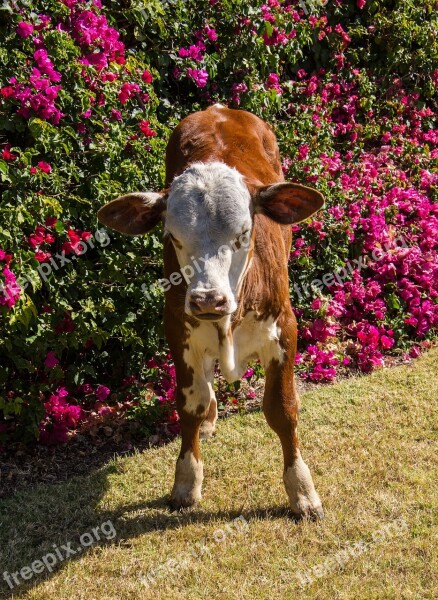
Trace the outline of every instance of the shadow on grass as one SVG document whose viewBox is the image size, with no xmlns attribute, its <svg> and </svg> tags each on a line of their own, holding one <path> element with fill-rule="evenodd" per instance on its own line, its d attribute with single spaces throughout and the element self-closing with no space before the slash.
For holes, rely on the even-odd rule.
<svg viewBox="0 0 438 600">
<path fill-rule="evenodd" d="M 220 511 L 204 511 L 201 506 L 182 511 L 174 511 L 168 506 L 169 495 L 143 502 L 124 505 L 116 510 L 102 510 L 99 503 L 109 488 L 109 476 L 118 472 L 116 465 L 110 464 L 85 477 L 80 477 L 54 485 L 42 485 L 19 492 L 14 496 L 0 500 L 0 598 L 9 598 L 14 594 L 20 594 L 55 574 L 66 563 L 84 556 L 90 548 L 105 544 L 129 546 L 129 540 L 151 532 L 177 529 L 194 523 L 203 524 L 216 520 L 226 523 L 243 515 L 247 521 L 254 518 L 263 519 L 290 516 L 287 508 L 267 507 L 256 510 L 245 510 L 244 505 L 240 510 Z M 58 559 L 50 572 L 46 567 L 41 573 L 34 573 L 27 581 L 21 574 L 22 569 L 30 566 L 50 553 L 56 556 L 57 548 L 64 560 Z M 78 551 L 83 534 L 92 534 L 94 529 L 109 521 L 117 534 L 110 540 L 100 533 L 101 539 Z M 76 551 L 68 554 L 64 548 L 69 546 Z M 13 588 L 8 585 L 5 573 L 9 575 Z M 16 574 L 19 583 L 15 583 L 12 574 Z M 172 483 L 166 480 L 163 487 Z M 29 576 L 29 569 L 23 573 Z"/>
</svg>

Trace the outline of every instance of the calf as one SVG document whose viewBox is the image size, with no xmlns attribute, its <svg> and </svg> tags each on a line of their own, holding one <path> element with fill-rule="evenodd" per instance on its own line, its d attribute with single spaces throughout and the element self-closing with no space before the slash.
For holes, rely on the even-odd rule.
<svg viewBox="0 0 438 600">
<path fill-rule="evenodd" d="M 199 438 L 208 438 L 214 433 L 217 416 L 217 405 L 213 387 L 214 367 L 217 359 L 224 377 L 230 382 L 241 379 L 249 360 L 259 358 L 266 374 L 263 410 L 268 423 L 279 436 L 284 456 L 284 483 L 292 511 L 297 516 L 322 517 L 323 510 L 309 470 L 300 453 L 297 432 L 298 399 L 293 373 L 297 339 L 297 326 L 290 302 L 287 264 L 291 245 L 291 225 L 308 218 L 324 205 L 320 192 L 301 185 L 284 181 L 275 135 L 266 123 L 250 113 L 214 105 L 206 110 L 192 114 L 181 122 L 170 137 L 166 155 L 166 189 L 160 193 L 146 192 L 126 194 L 99 209 L 98 217 L 102 223 L 122 233 L 133 235 L 144 234 L 160 222 L 164 225 L 165 308 L 164 317 L 165 332 L 175 364 L 177 380 L 177 408 L 180 416 L 182 441 L 171 498 L 174 507 L 188 507 L 200 500 L 203 475 Z"/>
</svg>

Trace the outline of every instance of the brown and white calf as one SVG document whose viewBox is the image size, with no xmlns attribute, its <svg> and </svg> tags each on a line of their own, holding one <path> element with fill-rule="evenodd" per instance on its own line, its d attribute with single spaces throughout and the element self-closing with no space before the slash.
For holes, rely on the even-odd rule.
<svg viewBox="0 0 438 600">
<path fill-rule="evenodd" d="M 297 339 L 296 321 L 290 303 L 287 265 L 291 242 L 291 224 L 305 220 L 323 206 L 321 193 L 304 186 L 284 181 L 275 135 L 267 124 L 253 114 L 216 105 L 204 111 L 191 114 L 180 123 L 171 136 L 166 153 L 166 189 L 160 193 L 145 192 L 128 194 L 105 205 L 97 214 L 102 223 L 122 233 L 133 235 L 144 234 L 160 222 L 164 225 L 165 308 L 164 316 L 165 332 L 175 364 L 177 379 L 177 408 L 180 416 L 182 443 L 170 502 L 176 507 L 190 506 L 200 500 L 203 475 L 199 438 L 213 435 L 217 418 L 217 407 L 213 386 L 214 367 L 217 359 L 224 377 L 230 382 L 241 379 L 249 360 L 259 358 L 266 374 L 263 410 L 268 423 L 279 436 L 284 456 L 284 482 L 293 513 L 298 516 L 323 516 L 323 510 L 309 470 L 300 453 L 297 432 L 298 399 L 293 373 Z"/>
</svg>

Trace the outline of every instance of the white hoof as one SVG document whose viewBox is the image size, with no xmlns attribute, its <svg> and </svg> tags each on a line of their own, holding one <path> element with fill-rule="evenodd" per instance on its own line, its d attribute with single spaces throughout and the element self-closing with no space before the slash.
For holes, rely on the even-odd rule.
<svg viewBox="0 0 438 600">
<path fill-rule="evenodd" d="M 203 465 L 201 460 L 196 460 L 191 451 L 187 451 L 183 458 L 177 460 L 174 485 L 172 490 L 170 502 L 173 508 L 177 509 L 192 506 L 198 503 L 201 499 L 201 492 L 203 477 Z"/>
<path fill-rule="evenodd" d="M 303 460 L 298 450 L 298 455 L 293 465 L 287 468 L 284 473 L 283 478 L 291 509 L 294 515 L 298 518 L 303 518 L 303 517 L 320 519 L 324 518 L 324 513 L 321 501 L 315 489 L 309 468 Z"/>
<path fill-rule="evenodd" d="M 215 434 L 216 429 L 215 424 L 207 420 L 205 420 L 201 425 L 199 432 L 199 439 L 202 440 L 207 440 L 213 437 Z"/>
</svg>

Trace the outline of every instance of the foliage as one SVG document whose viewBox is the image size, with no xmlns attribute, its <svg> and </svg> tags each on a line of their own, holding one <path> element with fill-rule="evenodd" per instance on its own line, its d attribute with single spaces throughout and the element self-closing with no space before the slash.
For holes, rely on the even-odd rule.
<svg viewBox="0 0 438 600">
<path fill-rule="evenodd" d="M 268 0 L 267 4 L 210 0 L 199 10 L 199 2 L 178 0 L 138 2 L 56 0 L 12 1 L 3 4 L 0 19 L 0 190 L 0 358 L 0 413 L 0 441 L 14 436 L 25 442 L 40 433 L 46 443 L 63 441 L 81 421 L 102 410 L 129 410 L 150 422 L 173 416 L 173 388 L 159 390 L 164 377 L 172 381 L 170 359 L 152 370 L 144 361 L 163 356 L 162 295 L 153 284 L 161 275 L 160 230 L 141 238 L 128 238 L 99 229 L 95 211 L 107 201 L 127 191 L 162 188 L 165 146 L 171 130 L 183 116 L 217 101 L 254 112 L 272 123 L 277 133 L 286 177 L 316 186 L 326 195 L 326 210 L 309 223 L 294 227 L 294 246 L 291 258 L 291 297 L 300 323 L 301 347 L 297 368 L 305 379 L 330 382 L 343 365 L 351 364 L 366 372 L 380 365 L 388 352 L 414 356 L 430 343 L 437 321 L 437 213 L 435 200 L 437 179 L 431 165 L 437 157 L 433 102 L 438 81 L 435 1 L 308 2 Z"/>
</svg>

